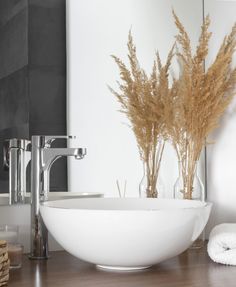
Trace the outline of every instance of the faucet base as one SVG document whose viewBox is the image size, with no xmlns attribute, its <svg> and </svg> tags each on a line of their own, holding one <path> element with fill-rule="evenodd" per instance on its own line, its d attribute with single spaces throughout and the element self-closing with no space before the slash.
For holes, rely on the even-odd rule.
<svg viewBox="0 0 236 287">
<path fill-rule="evenodd" d="M 28 259 L 33 260 L 47 260 L 51 257 L 49 255 L 47 256 L 35 256 L 31 254 L 29 254 L 28 257 Z"/>
</svg>

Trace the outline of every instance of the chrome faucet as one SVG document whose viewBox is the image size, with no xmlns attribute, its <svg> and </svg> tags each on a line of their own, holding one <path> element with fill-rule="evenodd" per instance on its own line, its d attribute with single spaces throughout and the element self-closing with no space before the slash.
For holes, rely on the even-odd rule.
<svg viewBox="0 0 236 287">
<path fill-rule="evenodd" d="M 4 149 L 3 153 L 4 157 L 4 167 L 9 169 L 9 205 L 20 204 L 25 204 L 26 186 L 26 172 L 28 164 L 31 158 L 31 153 L 29 150 L 31 141 L 30 140 L 13 138 L 5 141 L 4 144 Z"/>
<path fill-rule="evenodd" d="M 50 183 L 49 181 L 50 169 L 53 163 L 59 158 L 63 156 L 73 156 L 77 159 L 82 159 L 86 154 L 86 149 L 82 148 L 52 148 L 51 145 L 54 140 L 59 139 L 72 139 L 75 137 L 69 136 L 32 136 L 31 147 L 31 216 L 31 248 L 30 259 L 48 259 L 48 233 L 40 214 L 39 210 L 40 204 L 48 199 L 48 195 Z"/>
</svg>

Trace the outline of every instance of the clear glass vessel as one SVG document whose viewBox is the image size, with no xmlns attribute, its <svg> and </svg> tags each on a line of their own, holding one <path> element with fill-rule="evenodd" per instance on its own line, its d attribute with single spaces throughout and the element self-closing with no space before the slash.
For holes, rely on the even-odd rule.
<svg viewBox="0 0 236 287">
<path fill-rule="evenodd" d="M 155 179 L 157 180 L 153 182 L 153 184 L 150 183 L 148 179 L 147 169 L 145 165 L 144 164 L 143 172 L 143 176 L 141 181 L 139 185 L 139 197 L 142 198 L 150 197 L 154 198 L 158 197 L 159 198 L 164 198 L 165 193 L 165 189 L 164 184 L 161 178 L 160 174 L 158 174 L 158 178 Z M 150 196 L 151 195 L 153 196 Z"/>
<path fill-rule="evenodd" d="M 204 185 L 198 174 L 198 162 L 195 163 L 195 166 L 192 174 L 189 174 L 185 171 L 181 162 L 179 162 L 179 175 L 174 185 L 174 192 L 173 197 L 176 199 L 188 199 L 204 201 L 205 199 Z"/>
<path fill-rule="evenodd" d="M 174 185 L 174 188 L 173 197 L 177 199 L 187 199 L 205 201 L 205 192 L 203 183 L 201 179 L 198 174 L 198 162 L 195 162 L 195 165 L 192 174 L 188 174 L 183 167 L 182 163 L 180 161 L 179 164 L 179 176 L 176 181 Z M 204 246 L 205 236 L 205 232 L 203 231 L 199 238 L 194 242 L 190 248 L 193 249 L 198 249 L 203 247 Z"/>
<path fill-rule="evenodd" d="M 22 264 L 23 250 L 23 246 L 21 244 L 15 243 L 13 244 L 8 244 L 8 253 L 10 261 L 10 269 L 16 269 L 21 268 Z"/>
<path fill-rule="evenodd" d="M 4 225 L 0 225 L 0 240 L 5 240 L 7 243 L 8 251 L 8 255 L 10 262 L 10 269 L 15 268 L 20 268 L 22 264 L 22 262 L 23 246 L 18 243 L 19 235 L 19 226 L 15 225 L 3 224 Z"/>
</svg>

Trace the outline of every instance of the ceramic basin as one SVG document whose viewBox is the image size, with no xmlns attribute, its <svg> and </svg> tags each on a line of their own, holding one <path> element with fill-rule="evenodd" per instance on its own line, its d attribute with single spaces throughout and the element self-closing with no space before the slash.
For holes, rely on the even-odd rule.
<svg viewBox="0 0 236 287">
<path fill-rule="evenodd" d="M 49 192 L 48 196 L 48 200 L 56 200 L 73 198 L 90 197 L 101 197 L 104 195 L 100 193 L 87 193 L 69 192 Z M 9 201 L 9 193 L 4 193 L 0 194 L 0 205 L 8 205 Z M 26 193 L 25 201 L 26 205 L 30 203 L 30 199 L 31 193 Z"/>
<path fill-rule="evenodd" d="M 189 247 L 197 238 L 204 228 L 208 220 L 211 209 L 211 204 L 198 201 L 166 199 L 154 199 L 148 198 L 144 199 L 97 198 L 84 198 L 82 199 L 72 199 L 47 202 L 40 206 L 40 210 L 44 221 L 47 227 L 53 236 L 63 248 L 73 255 L 83 260 L 97 265 L 98 267 L 116 270 L 133 270 L 146 268 L 181 253 Z"/>
</svg>

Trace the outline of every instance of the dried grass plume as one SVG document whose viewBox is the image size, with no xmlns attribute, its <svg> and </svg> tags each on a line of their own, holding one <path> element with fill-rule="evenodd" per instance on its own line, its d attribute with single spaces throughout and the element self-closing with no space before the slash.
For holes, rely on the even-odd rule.
<svg viewBox="0 0 236 287">
<path fill-rule="evenodd" d="M 178 17 L 173 10 L 173 15 L 178 32 L 176 37 L 177 45 L 177 57 L 180 67 L 180 75 L 178 79 L 174 79 L 173 84 L 166 99 L 167 115 L 166 127 L 168 136 L 175 148 L 178 158 L 182 165 L 182 175 L 184 182 L 183 193 L 183 197 L 188 199 L 192 198 L 194 176 L 196 167 L 196 163 L 199 159 L 201 151 L 209 134 L 219 125 L 220 118 L 230 103 L 235 94 L 236 74 L 236 69 L 232 67 L 232 60 L 236 45 L 236 23 L 232 28 L 230 34 L 225 37 L 218 51 L 216 58 L 205 72 L 205 60 L 208 54 L 208 45 L 211 34 L 208 30 L 210 24 L 210 20 L 209 16 L 206 17 L 202 26 L 197 48 L 194 55 L 191 50 L 190 39 Z"/>
<path fill-rule="evenodd" d="M 157 197 L 156 185 L 164 147 L 164 135 L 165 131 L 163 101 L 162 99 L 165 95 L 169 88 L 168 79 L 168 72 L 173 54 L 174 47 L 170 50 L 166 64 L 162 66 L 158 52 L 154 61 L 151 75 L 148 75 L 140 66 L 136 53 L 136 48 L 133 42 L 132 36 L 130 31 L 128 38 L 128 56 L 130 68 L 128 68 L 121 59 L 115 56 L 112 56 L 119 68 L 121 81 L 118 84 L 119 91 L 118 92 L 111 88 L 109 89 L 116 97 L 121 106 L 121 112 L 125 113 L 129 120 L 136 138 L 137 144 L 139 151 L 140 157 L 144 164 L 147 175 L 147 197 Z M 151 104 L 155 105 L 154 112 Z"/>
</svg>

